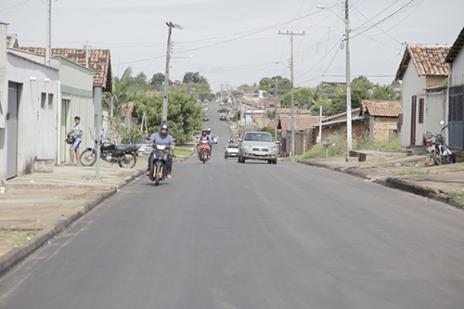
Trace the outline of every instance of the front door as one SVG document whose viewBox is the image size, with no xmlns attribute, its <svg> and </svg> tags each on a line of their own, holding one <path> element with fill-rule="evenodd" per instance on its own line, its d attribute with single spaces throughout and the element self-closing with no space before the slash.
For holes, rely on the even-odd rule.
<svg viewBox="0 0 464 309">
<path fill-rule="evenodd" d="M 67 150 L 66 144 L 64 144 L 64 141 L 66 137 L 66 133 L 70 130 L 69 123 L 69 116 L 70 100 L 66 99 L 63 99 L 62 102 L 61 110 L 60 129 L 60 142 L 62 142 L 63 143 L 60 148 L 61 149 L 60 154 L 60 163 L 66 162 Z"/>
<path fill-rule="evenodd" d="M 411 101 L 411 125 L 410 144 L 411 146 L 415 146 L 416 144 L 416 133 L 417 105 L 417 98 L 416 96 L 412 96 Z"/>
<path fill-rule="evenodd" d="M 456 87 L 450 87 L 449 92 L 449 126 L 448 130 L 449 134 L 449 143 L 451 148 L 456 149 L 464 149 L 464 86 L 458 86 Z"/>
<path fill-rule="evenodd" d="M 6 161 L 7 163 L 6 178 L 9 179 L 17 176 L 18 135 L 18 117 L 19 105 L 20 85 L 15 83 L 9 82 L 8 87 L 8 98 L 6 118 L 6 132 L 7 142 Z"/>
</svg>

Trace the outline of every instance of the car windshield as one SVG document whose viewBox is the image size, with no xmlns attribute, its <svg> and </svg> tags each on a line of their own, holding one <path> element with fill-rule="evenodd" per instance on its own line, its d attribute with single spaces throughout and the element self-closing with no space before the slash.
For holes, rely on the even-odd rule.
<svg viewBox="0 0 464 309">
<path fill-rule="evenodd" d="M 226 147 L 229 148 L 238 148 L 238 145 L 234 144 L 230 144 Z"/>
<path fill-rule="evenodd" d="M 267 133 L 261 133 L 255 132 L 257 133 L 247 133 L 244 138 L 244 141 L 250 141 L 267 142 L 273 142 L 273 138 L 271 134 Z"/>
</svg>

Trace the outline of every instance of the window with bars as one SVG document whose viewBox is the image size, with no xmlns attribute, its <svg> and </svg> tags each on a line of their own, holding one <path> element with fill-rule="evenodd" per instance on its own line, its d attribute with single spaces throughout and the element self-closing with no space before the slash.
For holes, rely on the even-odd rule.
<svg viewBox="0 0 464 309">
<path fill-rule="evenodd" d="M 419 98 L 419 102 L 418 119 L 418 123 L 423 124 L 424 122 L 424 116 L 425 110 L 424 98 Z"/>
</svg>

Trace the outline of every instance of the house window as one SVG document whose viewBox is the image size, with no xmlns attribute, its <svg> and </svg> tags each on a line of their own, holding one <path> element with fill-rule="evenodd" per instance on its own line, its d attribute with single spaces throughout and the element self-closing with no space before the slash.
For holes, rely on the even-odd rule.
<svg viewBox="0 0 464 309">
<path fill-rule="evenodd" d="M 42 91 L 41 96 L 41 108 L 45 109 L 44 108 L 46 107 L 46 103 L 47 97 L 46 93 L 43 93 Z"/>
<path fill-rule="evenodd" d="M 53 106 L 54 95 L 51 93 L 49 93 L 48 96 L 48 106 L 51 107 Z"/>
<path fill-rule="evenodd" d="M 419 108 L 418 119 L 418 123 L 424 123 L 424 98 L 420 98 L 419 101 Z"/>
</svg>

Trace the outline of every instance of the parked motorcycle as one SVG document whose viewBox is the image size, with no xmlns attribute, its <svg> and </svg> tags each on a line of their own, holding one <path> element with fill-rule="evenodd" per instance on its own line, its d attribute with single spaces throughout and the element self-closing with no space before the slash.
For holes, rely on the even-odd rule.
<svg viewBox="0 0 464 309">
<path fill-rule="evenodd" d="M 442 133 L 447 126 L 444 125 L 444 121 L 441 121 L 440 123 L 442 127 L 440 132 L 436 134 L 430 133 L 432 132 L 427 132 L 424 134 L 424 138 L 427 152 L 430 153 L 435 165 L 438 165 L 450 163 L 456 163 L 456 157 L 449 147 L 446 143 L 445 135 Z"/>
<path fill-rule="evenodd" d="M 151 161 L 149 173 L 149 179 L 154 182 L 155 186 L 159 185 L 159 183 L 167 178 L 166 163 L 168 159 L 169 151 L 169 147 L 165 145 L 154 145 L 153 154 L 151 157 Z"/>
<path fill-rule="evenodd" d="M 197 148 L 198 152 L 199 159 L 204 163 L 206 163 L 207 160 L 209 160 L 210 150 L 210 146 L 208 140 L 201 140 L 199 143 Z"/>
<path fill-rule="evenodd" d="M 139 147 L 138 145 L 116 145 L 110 142 L 106 141 L 100 143 L 100 158 L 105 161 L 111 163 L 117 163 L 122 168 L 132 168 L 136 166 L 136 161 L 137 151 Z M 96 153 L 96 148 L 87 147 L 80 156 L 80 161 L 81 165 L 86 166 L 93 166 L 96 162 L 97 158 Z M 97 145 L 98 141 L 95 141 L 95 146 Z"/>
</svg>

